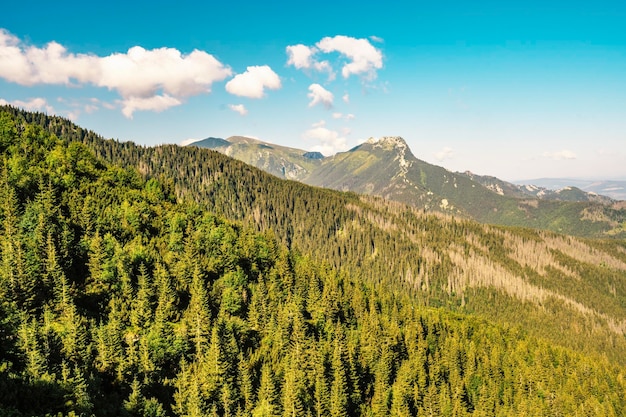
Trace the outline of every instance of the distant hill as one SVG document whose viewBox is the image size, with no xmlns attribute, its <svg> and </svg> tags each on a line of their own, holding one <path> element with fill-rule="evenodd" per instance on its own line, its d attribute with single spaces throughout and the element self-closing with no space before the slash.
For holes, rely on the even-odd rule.
<svg viewBox="0 0 626 417">
<path fill-rule="evenodd" d="M 189 143 L 188 146 L 193 146 L 211 148 L 215 148 L 228 146 L 231 144 L 227 140 L 220 138 L 210 137 L 205 139 Z"/>
<path fill-rule="evenodd" d="M 529 185 L 539 187 L 550 190 L 560 190 L 569 187 L 575 187 L 580 189 L 584 192 L 607 196 L 615 200 L 626 201 L 626 181 L 620 180 L 589 180 L 581 179 L 559 178 L 541 178 L 529 180 L 514 181 L 515 184 L 522 185 Z"/>
<path fill-rule="evenodd" d="M 592 191 L 585 191 L 575 186 L 576 180 L 569 180 L 570 185 L 566 185 L 551 188 L 537 185 L 533 182 L 525 184 L 517 184 L 503 181 L 491 176 L 480 176 L 467 171 L 463 173 L 498 194 L 522 198 L 534 197 L 545 200 L 580 202 L 594 202 L 609 205 L 613 204 L 615 199 L 606 194 L 602 195 Z M 565 184 L 568 180 L 561 180 Z"/>
<path fill-rule="evenodd" d="M 441 191 L 448 185 L 453 188 L 458 187 L 457 179 L 462 182 L 466 189 L 471 187 L 470 180 L 460 177 L 442 168 L 428 164 L 415 158 L 405 141 L 398 137 L 384 137 L 379 140 L 371 139 L 346 152 L 342 152 L 326 159 L 320 167 L 303 180 L 308 184 L 341 190 L 380 196 L 390 200 L 398 201 L 428 210 L 460 214 L 468 212 L 465 207 L 457 203 L 456 198 L 451 198 Z M 480 191 L 486 194 L 491 192 L 480 186 Z"/>
<path fill-rule="evenodd" d="M 348 151 L 324 158 L 310 158 L 310 154 L 303 150 L 284 147 L 250 138 L 232 137 L 226 143 L 213 141 L 207 143 L 197 142 L 191 145 L 208 147 L 257 167 L 281 178 L 298 180 L 311 185 L 378 196 L 391 200 L 405 203 L 424 210 L 468 217 L 482 222 L 515 226 L 526 226 L 585 236 L 626 236 L 626 207 L 608 197 L 574 187 L 563 187 L 557 190 L 528 185 L 523 186 L 506 182 L 494 177 L 476 175 L 470 172 L 454 173 L 442 167 L 430 164 L 415 157 L 404 140 L 399 137 L 372 138 Z"/>
<path fill-rule="evenodd" d="M 313 153 L 298 149 L 277 145 L 251 138 L 239 136 L 234 136 L 226 139 L 209 138 L 189 144 L 188 146 L 193 146 L 213 149 L 232 157 L 250 164 L 280 178 L 299 180 L 303 179 L 319 166 L 324 157 L 318 152 Z"/>
</svg>

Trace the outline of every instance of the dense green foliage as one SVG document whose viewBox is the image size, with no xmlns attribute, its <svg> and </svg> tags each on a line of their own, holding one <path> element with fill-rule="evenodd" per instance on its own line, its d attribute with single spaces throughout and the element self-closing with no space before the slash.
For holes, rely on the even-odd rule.
<svg viewBox="0 0 626 417">
<path fill-rule="evenodd" d="M 85 144 L 100 158 L 123 167 L 137 169 L 147 178 L 161 178 L 161 182 L 174 189 L 178 200 L 198 203 L 212 212 L 231 220 L 242 222 L 256 230 L 275 234 L 281 243 L 311 257 L 314 261 L 329 264 L 351 277 L 407 293 L 417 304 L 476 314 L 504 325 L 519 325 L 531 334 L 577 350 L 605 355 L 622 365 L 626 364 L 626 244 L 625 240 L 587 241 L 526 229 L 506 229 L 481 225 L 474 222 L 426 214 L 402 205 L 356 195 L 309 187 L 297 182 L 280 180 L 259 170 L 210 150 L 174 146 L 142 147 L 129 142 L 107 140 L 64 119 L 5 107 L 21 123 L 33 123 L 64 139 Z"/>
<path fill-rule="evenodd" d="M 624 415 L 626 408 L 624 369 L 597 355 L 586 355 L 547 343 L 515 328 L 506 329 L 476 318 L 418 306 L 414 295 L 392 291 L 390 286 L 368 284 L 354 276 L 314 262 L 294 250 L 289 251 L 269 233 L 260 234 L 211 214 L 195 203 L 177 203 L 168 180 L 144 179 L 137 171 L 100 162 L 83 144 L 65 142 L 37 127 L 0 112 L 0 237 L 0 414 L 14 416 L 49 415 L 131 415 L 144 416 L 185 415 L 295 416 L 478 415 Z"/>
</svg>

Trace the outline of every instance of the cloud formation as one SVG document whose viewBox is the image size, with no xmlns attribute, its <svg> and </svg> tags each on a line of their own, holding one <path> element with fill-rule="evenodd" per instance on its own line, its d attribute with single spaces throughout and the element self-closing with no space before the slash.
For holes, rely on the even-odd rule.
<svg viewBox="0 0 626 417">
<path fill-rule="evenodd" d="M 324 122 L 318 122 L 312 126 L 312 128 L 304 132 L 302 136 L 304 140 L 314 140 L 319 142 L 319 144 L 312 147 L 311 150 L 320 152 L 326 156 L 332 155 L 338 152 L 346 150 L 347 146 L 347 139 L 336 131 L 326 128 Z"/>
<path fill-rule="evenodd" d="M 377 74 L 376 71 L 383 67 L 383 59 L 382 52 L 371 44 L 369 40 L 361 37 L 361 39 L 340 35 L 332 37 L 326 37 L 317 42 L 315 46 L 308 46 L 301 44 L 287 46 L 286 50 L 288 57 L 287 65 L 292 65 L 297 69 L 313 69 L 322 72 L 328 72 L 331 79 L 334 78 L 334 73 L 328 60 L 319 61 L 315 57 L 321 53 L 325 54 L 338 53 L 349 61 L 343 64 L 341 71 L 343 77 L 347 78 L 353 75 L 357 75 L 369 80 L 375 79 Z"/>
<path fill-rule="evenodd" d="M 160 48 L 147 50 L 139 46 L 132 47 L 125 53 L 116 53 L 102 57 L 91 54 L 72 54 L 62 45 L 53 41 L 43 47 L 29 46 L 5 30 L 0 28 L 0 77 L 10 82 L 26 86 L 41 84 L 76 86 L 91 85 L 115 91 L 121 96 L 120 102 L 124 116 L 131 117 L 135 110 L 151 110 L 160 111 L 172 106 L 181 104 L 183 99 L 194 95 L 210 93 L 212 83 L 223 80 L 232 74 L 231 70 L 211 55 L 203 51 L 195 50 L 188 54 L 183 54 L 175 48 Z"/>
<path fill-rule="evenodd" d="M 238 113 L 242 116 L 244 116 L 248 114 L 248 110 L 246 108 L 243 104 L 236 104 L 238 105 L 233 104 L 229 104 L 228 107 L 232 110 Z"/>
<path fill-rule="evenodd" d="M 569 150 L 560 150 L 562 151 L 550 152 L 544 152 L 542 155 L 543 157 L 554 160 L 570 160 L 577 159 L 577 155 L 573 152 Z"/>
<path fill-rule="evenodd" d="M 89 98 L 70 98 L 58 97 L 56 101 L 63 104 L 68 108 L 64 113 L 70 120 L 76 121 L 81 114 L 84 113 L 91 114 L 103 108 L 110 110 L 116 110 L 121 102 L 119 99 L 117 103 L 113 103 L 102 101 L 95 97 Z"/>
<path fill-rule="evenodd" d="M 42 111 L 52 115 L 55 112 L 53 107 L 49 104 L 46 99 L 37 97 L 38 98 L 33 98 L 27 101 L 18 100 L 10 101 L 0 98 L 0 105 L 9 105 L 31 111 Z"/>
<path fill-rule="evenodd" d="M 338 112 L 336 112 L 332 114 L 333 119 L 339 119 L 352 120 L 356 117 L 355 116 L 354 114 L 345 114 Z"/>
<path fill-rule="evenodd" d="M 437 161 L 441 161 L 452 158 L 454 152 L 452 148 L 447 146 L 440 150 L 441 151 L 435 153 L 434 156 Z"/>
<path fill-rule="evenodd" d="M 337 52 L 350 59 L 351 61 L 342 67 L 342 77 L 347 78 L 351 75 L 362 75 L 369 80 L 376 78 L 376 70 L 382 68 L 382 54 L 380 50 L 376 48 L 366 39 L 358 39 L 346 36 L 341 35 L 333 37 L 326 37 L 316 44 L 321 51 L 326 53 Z"/>
<path fill-rule="evenodd" d="M 277 90 L 281 88 L 281 82 L 279 77 L 268 65 L 262 66 L 249 66 L 245 72 L 237 75 L 226 84 L 226 90 L 230 93 L 234 95 L 250 98 L 262 98 L 265 94 L 265 89 Z"/>
<path fill-rule="evenodd" d="M 334 80 L 335 76 L 330 63 L 326 60 L 322 61 L 318 61 L 313 57 L 320 51 L 315 47 L 311 47 L 301 44 L 286 46 L 286 50 L 288 57 L 287 65 L 292 65 L 297 69 L 305 69 L 303 70 L 313 69 L 319 72 L 328 72 L 330 80 Z"/>
<path fill-rule="evenodd" d="M 180 105 L 182 102 L 178 99 L 166 94 L 164 95 L 157 95 L 145 97 L 140 97 L 132 96 L 120 101 L 122 108 L 122 112 L 127 118 L 132 119 L 133 117 L 133 113 L 138 110 L 147 111 L 147 110 L 151 111 L 160 112 L 174 106 Z"/>
<path fill-rule="evenodd" d="M 311 84 L 309 87 L 309 91 L 308 96 L 311 100 L 308 107 L 313 107 L 318 104 L 321 104 L 328 109 L 332 108 L 333 104 L 334 97 L 332 93 L 320 85 L 318 84 Z"/>
<path fill-rule="evenodd" d="M 202 140 L 201 139 L 193 138 L 189 138 L 180 142 L 180 146 L 186 146 L 198 141 Z"/>
<path fill-rule="evenodd" d="M 293 65 L 297 69 L 307 69 L 312 67 L 314 62 L 313 59 L 313 55 L 318 51 L 314 48 L 310 48 L 305 45 L 301 44 L 286 46 L 286 51 L 289 58 L 288 59 L 287 65 Z"/>
</svg>

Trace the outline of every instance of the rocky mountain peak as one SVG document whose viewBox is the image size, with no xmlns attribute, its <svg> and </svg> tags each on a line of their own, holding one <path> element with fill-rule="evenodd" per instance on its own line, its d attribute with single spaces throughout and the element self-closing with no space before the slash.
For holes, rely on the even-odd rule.
<svg viewBox="0 0 626 417">
<path fill-rule="evenodd" d="M 385 151 L 395 151 L 396 153 L 395 160 L 398 161 L 399 167 L 399 171 L 396 177 L 400 177 L 404 178 L 411 164 L 410 160 L 407 159 L 407 152 L 410 156 L 410 150 L 405 140 L 399 136 L 385 136 L 378 139 L 372 138 L 368 139 L 366 143 L 372 146 L 373 149 L 381 149 Z"/>
<path fill-rule="evenodd" d="M 389 150 L 396 148 L 398 149 L 405 150 L 409 147 L 403 138 L 399 136 L 385 136 L 378 139 L 372 137 L 365 142 L 374 146 L 374 148 L 380 147 L 384 149 Z"/>
</svg>

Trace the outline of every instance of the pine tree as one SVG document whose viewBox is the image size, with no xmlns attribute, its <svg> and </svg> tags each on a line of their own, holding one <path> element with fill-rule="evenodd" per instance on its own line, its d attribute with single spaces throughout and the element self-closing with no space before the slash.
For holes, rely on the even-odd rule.
<svg viewBox="0 0 626 417">
<path fill-rule="evenodd" d="M 26 375 L 29 379 L 36 380 L 42 377 L 47 371 L 47 361 L 42 351 L 38 331 L 39 326 L 35 319 L 32 319 L 28 321 L 22 321 L 19 329 L 18 338 L 19 347 L 25 358 L 25 367 Z"/>
<path fill-rule="evenodd" d="M 261 374 L 259 390 L 257 395 L 258 401 L 256 406 L 253 411 L 252 415 L 255 417 L 276 417 L 280 415 L 280 409 L 277 389 L 274 380 L 273 373 L 269 364 L 263 363 L 261 370 Z"/>
<path fill-rule="evenodd" d="M 132 307 L 130 319 L 130 322 L 133 327 L 137 329 L 145 329 L 152 321 L 152 311 L 151 300 L 153 296 L 152 291 L 153 286 L 150 280 L 146 266 L 142 263 L 140 266 L 137 286 L 138 286 L 136 294 L 132 302 Z"/>
<path fill-rule="evenodd" d="M 186 321 L 189 328 L 189 336 L 194 345 L 196 357 L 201 358 L 203 357 L 208 340 L 208 335 L 210 327 L 210 314 L 208 306 L 208 295 L 205 286 L 205 282 L 197 265 L 194 270 L 190 290 L 190 300 L 189 305 L 185 313 Z"/>
<path fill-rule="evenodd" d="M 302 416 L 304 413 L 304 405 L 302 399 L 303 392 L 302 381 L 303 377 L 302 372 L 302 363 L 300 360 L 301 351 L 298 349 L 294 349 L 287 359 L 288 365 L 285 370 L 284 375 L 284 381 L 282 385 L 282 401 L 283 417 L 293 417 Z"/>
<path fill-rule="evenodd" d="M 93 405 L 89 391 L 89 385 L 87 381 L 84 376 L 83 372 L 77 367 L 74 368 L 73 387 L 73 394 L 75 402 L 75 409 L 79 414 L 83 414 L 87 415 L 90 414 L 93 408 Z"/>
<path fill-rule="evenodd" d="M 332 360 L 332 367 L 333 377 L 330 395 L 330 415 L 333 417 L 344 417 L 348 415 L 349 399 L 349 392 L 347 372 L 345 368 L 346 361 L 344 341 L 342 339 L 342 335 L 335 335 L 334 348 Z"/>
<path fill-rule="evenodd" d="M 414 415 L 414 413 L 411 408 L 410 400 L 413 388 L 412 383 L 412 371 L 410 362 L 404 361 L 400 367 L 395 381 L 392 388 L 391 415 L 401 417 Z"/>
<path fill-rule="evenodd" d="M 254 395 L 253 378 L 250 367 L 242 352 L 239 352 L 237 374 L 238 381 L 237 381 L 243 402 L 242 412 L 247 415 L 251 413 L 256 400 Z"/>
<path fill-rule="evenodd" d="M 131 391 L 128 397 L 124 402 L 124 409 L 132 416 L 142 416 L 145 403 L 145 400 L 141 391 L 141 385 L 139 381 L 135 378 L 132 383 L 130 387 Z"/>
<path fill-rule="evenodd" d="M 160 262 L 156 262 L 154 273 L 157 299 L 157 305 L 155 311 L 154 325 L 159 331 L 165 327 L 167 322 L 172 321 L 176 319 L 176 294 L 173 288 L 170 276 L 165 266 Z"/>
<path fill-rule="evenodd" d="M 198 361 L 201 371 L 201 388 L 205 397 L 214 401 L 219 401 L 219 394 L 223 385 L 232 381 L 227 381 L 228 377 L 227 370 L 228 363 L 225 353 L 225 349 L 223 337 L 223 323 L 219 320 L 213 327 L 211 331 L 211 339 L 207 351 L 200 357 Z"/>
<path fill-rule="evenodd" d="M 17 271 L 19 259 L 17 257 L 18 250 L 16 246 L 20 245 L 21 239 L 19 235 L 19 224 L 18 200 L 15 190 L 8 182 L 8 171 L 5 164 L 2 175 L 1 201 L 2 229 L 3 236 L 1 249 L 2 263 L 0 273 L 0 286 L 1 294 L 9 294 L 14 295 L 18 288 L 18 282 Z"/>
<path fill-rule="evenodd" d="M 330 390 L 327 377 L 327 371 L 326 367 L 327 361 L 327 353 L 321 345 L 316 351 L 314 367 L 314 403 L 315 415 L 316 417 L 327 416 L 329 412 L 330 404 L 329 402 L 330 398 Z"/>
</svg>

